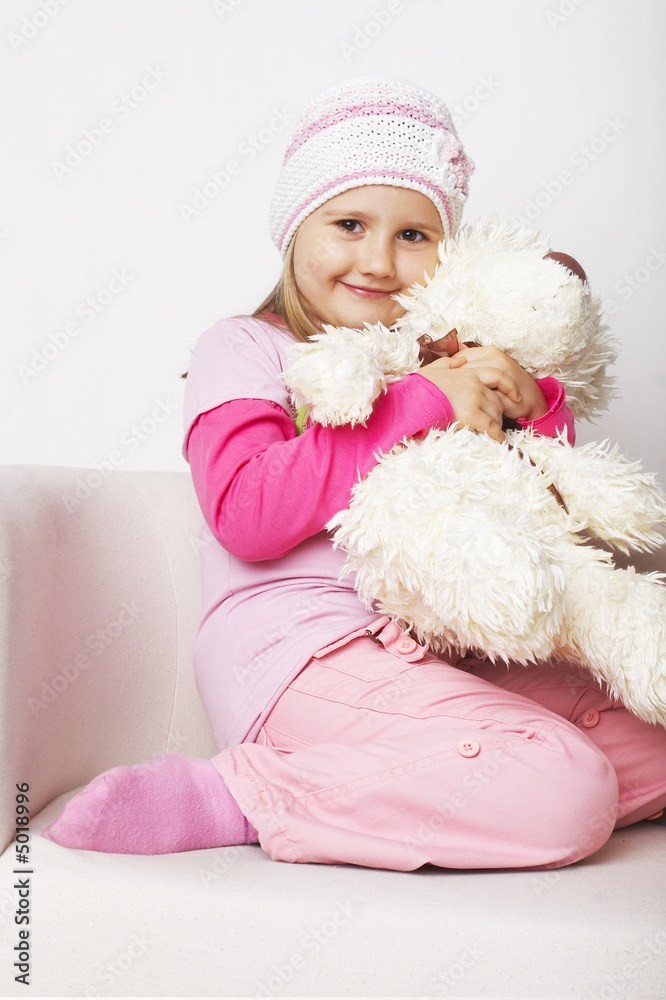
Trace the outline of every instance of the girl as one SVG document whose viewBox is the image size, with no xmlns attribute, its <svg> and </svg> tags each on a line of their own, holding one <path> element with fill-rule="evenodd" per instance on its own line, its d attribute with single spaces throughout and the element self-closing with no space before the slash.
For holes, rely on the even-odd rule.
<svg viewBox="0 0 666 1000">
<path fill-rule="evenodd" d="M 402 312 L 394 297 L 434 272 L 438 240 L 457 231 L 473 166 L 462 148 L 447 109 L 438 98 L 401 79 L 366 77 L 333 87 L 307 106 L 291 138 L 271 208 L 271 234 L 285 261 L 280 283 L 254 314 L 219 321 L 198 339 L 186 383 L 184 455 L 189 463 L 205 521 L 201 536 L 204 610 L 194 646 L 197 683 L 221 752 L 211 761 L 169 754 L 146 764 L 109 770 L 76 796 L 44 835 L 60 844 L 88 850 L 148 854 L 257 842 L 272 858 L 292 862 L 346 863 L 411 871 L 427 863 L 450 868 L 557 867 L 577 861 L 600 848 L 614 829 L 654 816 L 666 803 L 666 730 L 640 721 L 567 665 L 526 667 L 434 655 L 385 617 L 363 608 L 349 581 L 337 579 L 344 555 L 334 550 L 323 526 L 349 502 L 351 487 L 376 463 L 376 455 L 405 438 L 457 422 L 502 441 L 503 414 L 550 436 L 574 425 L 560 384 L 553 378 L 535 381 L 504 353 L 484 348 L 464 349 L 390 385 L 365 426 L 298 429 L 281 374 L 288 345 L 331 325 L 392 324 Z"/>
</svg>

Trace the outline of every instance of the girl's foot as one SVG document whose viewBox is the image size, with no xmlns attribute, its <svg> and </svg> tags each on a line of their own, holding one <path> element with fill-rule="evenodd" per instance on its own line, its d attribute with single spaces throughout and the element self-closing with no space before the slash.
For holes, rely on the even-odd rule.
<svg viewBox="0 0 666 1000">
<path fill-rule="evenodd" d="M 220 774 L 210 760 L 167 754 L 145 764 L 116 767 L 101 774 L 67 804 L 61 816 L 43 832 L 44 837 L 66 847 L 119 854 L 152 855 L 259 842 L 257 832 L 241 812 Z"/>
</svg>

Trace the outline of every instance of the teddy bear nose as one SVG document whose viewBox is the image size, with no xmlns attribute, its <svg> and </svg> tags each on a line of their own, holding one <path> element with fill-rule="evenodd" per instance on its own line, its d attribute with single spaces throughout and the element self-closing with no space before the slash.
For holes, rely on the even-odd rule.
<svg viewBox="0 0 666 1000">
<path fill-rule="evenodd" d="M 553 259 L 575 274 L 582 282 L 586 282 L 587 278 L 585 273 L 579 262 L 569 255 L 565 253 L 557 251 L 551 251 L 545 255 L 543 259 Z"/>
</svg>

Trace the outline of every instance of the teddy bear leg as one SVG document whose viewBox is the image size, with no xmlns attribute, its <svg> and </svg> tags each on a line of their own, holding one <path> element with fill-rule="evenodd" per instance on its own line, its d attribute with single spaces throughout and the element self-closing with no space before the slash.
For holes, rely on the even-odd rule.
<svg viewBox="0 0 666 1000">
<path fill-rule="evenodd" d="M 557 488 L 574 523 L 573 530 L 583 530 L 626 553 L 631 550 L 650 551 L 665 543 L 664 536 L 655 528 L 666 523 L 666 497 L 652 474 L 643 473 L 638 462 L 630 462 L 619 453 L 617 446 L 611 449 L 605 442 L 591 444 L 575 449 L 556 440 L 522 433 L 512 443 L 544 470 L 547 477 Z"/>
<path fill-rule="evenodd" d="M 578 546 L 581 566 L 570 579 L 567 597 L 568 610 L 563 655 L 573 655 L 632 712 L 646 722 L 666 725 L 666 587 L 659 578 L 659 574 L 638 575 L 633 568 L 617 569 L 609 562 L 599 560 L 594 550 L 587 546 Z"/>
</svg>

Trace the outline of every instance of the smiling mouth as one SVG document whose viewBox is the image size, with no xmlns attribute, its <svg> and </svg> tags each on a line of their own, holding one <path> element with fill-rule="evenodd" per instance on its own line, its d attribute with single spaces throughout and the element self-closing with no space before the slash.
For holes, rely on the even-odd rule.
<svg viewBox="0 0 666 1000">
<path fill-rule="evenodd" d="M 368 288 L 360 286 L 353 286 L 345 282 L 341 282 L 342 285 L 359 296 L 371 298 L 381 298 L 395 293 L 399 289 L 386 289 L 388 290 Z"/>
</svg>

